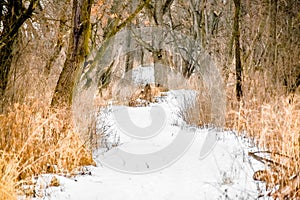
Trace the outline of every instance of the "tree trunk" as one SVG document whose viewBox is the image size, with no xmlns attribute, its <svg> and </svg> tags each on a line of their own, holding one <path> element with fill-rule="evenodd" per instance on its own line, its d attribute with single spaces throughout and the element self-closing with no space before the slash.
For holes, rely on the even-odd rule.
<svg viewBox="0 0 300 200">
<path fill-rule="evenodd" d="M 125 70 L 128 81 L 131 81 L 132 79 L 132 73 L 134 57 L 133 53 L 131 50 L 132 42 L 132 38 L 130 32 L 128 31 L 128 33 L 126 37 L 126 43 L 127 53 L 125 59 Z M 130 12 L 134 12 L 133 7 L 134 6 L 130 5 Z M 129 30 L 130 30 L 131 26 L 131 24 L 128 24 L 127 26 L 127 30 Z M 131 3 L 132 5 L 132 2 Z"/>
<path fill-rule="evenodd" d="M 90 16 L 91 10 L 92 0 L 74 0 L 73 3 L 72 17 L 73 21 L 73 28 L 72 33 L 70 39 L 68 51 L 66 60 L 63 69 L 61 73 L 57 84 L 55 90 L 51 104 L 52 107 L 56 107 L 60 105 L 64 105 L 69 106 L 72 104 L 72 96 L 73 90 L 76 84 L 77 77 L 80 73 L 82 69 L 80 65 L 82 64 L 85 58 L 88 54 L 88 44 L 90 33 Z"/>
<path fill-rule="evenodd" d="M 152 43 L 156 51 L 152 52 L 153 54 L 154 71 L 155 85 L 158 86 L 168 87 L 168 69 L 166 65 L 167 63 L 164 62 L 163 54 L 161 46 L 161 42 L 163 41 L 163 31 L 161 35 L 157 33 L 156 34 L 152 36 Z M 167 0 L 164 2 L 161 0 L 157 1 L 155 1 L 154 12 L 154 18 L 156 25 L 160 26 L 164 26 L 164 22 L 163 18 L 164 16 L 170 8 L 170 7 L 173 2 L 173 0 Z"/>
<path fill-rule="evenodd" d="M 236 66 L 235 71 L 236 69 L 236 96 L 238 101 L 240 101 L 243 95 L 242 86 L 242 72 L 243 70 L 241 62 L 240 47 L 240 36 L 239 23 L 239 19 L 241 4 L 240 0 L 234 0 L 235 7 L 234 24 L 234 28 L 233 32 L 235 44 L 235 56 Z"/>
<path fill-rule="evenodd" d="M 275 81 L 275 83 L 279 81 L 278 79 L 279 77 L 280 69 L 277 68 L 277 27 L 276 29 L 277 23 L 277 0 L 270 0 L 270 13 L 269 11 L 270 19 L 269 17 L 270 21 L 269 23 L 270 27 L 269 37 L 270 41 L 269 56 L 270 69 L 274 68 L 273 69 L 272 71 L 274 72 L 273 77 L 273 81 Z"/>
<path fill-rule="evenodd" d="M 0 22 L 2 25 L 3 29 L 0 33 L 0 74 L 0 113 L 3 112 L 3 107 L 5 102 L 4 95 L 5 91 L 7 87 L 13 54 L 13 51 L 16 39 L 18 35 L 19 30 L 25 21 L 32 16 L 34 10 L 38 4 L 39 0 L 31 0 L 27 10 L 23 5 L 21 0 L 9 0 L 6 4 L 2 2 L 0 4 Z M 6 12 L 3 10 L 7 10 Z"/>
</svg>

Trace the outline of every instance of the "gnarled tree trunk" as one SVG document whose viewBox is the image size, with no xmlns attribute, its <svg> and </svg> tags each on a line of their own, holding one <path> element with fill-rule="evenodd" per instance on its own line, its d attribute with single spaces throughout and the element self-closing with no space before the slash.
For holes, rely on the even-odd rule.
<svg viewBox="0 0 300 200">
<path fill-rule="evenodd" d="M 51 104 L 54 107 L 61 105 L 71 106 L 72 102 L 72 93 L 76 83 L 77 78 L 76 77 L 80 74 L 82 70 L 80 66 L 83 62 L 85 58 L 88 54 L 88 44 L 90 33 L 90 14 L 91 12 L 92 0 L 74 0 L 73 3 L 72 17 L 73 21 L 73 27 L 68 49 L 67 58 L 57 84 L 55 90 Z"/>
</svg>

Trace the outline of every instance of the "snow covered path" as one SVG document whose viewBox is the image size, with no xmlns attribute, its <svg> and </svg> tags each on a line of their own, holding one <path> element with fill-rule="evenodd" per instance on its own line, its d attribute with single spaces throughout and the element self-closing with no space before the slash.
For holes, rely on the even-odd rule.
<svg viewBox="0 0 300 200">
<path fill-rule="evenodd" d="M 212 152 L 204 160 L 199 160 L 199 150 L 204 139 L 204 136 L 209 132 L 206 130 L 202 130 L 197 137 L 192 146 L 186 153 L 186 154 L 175 163 L 169 167 L 157 172 L 149 174 L 137 175 L 127 174 L 115 171 L 106 167 L 91 167 L 92 176 L 82 176 L 75 179 L 69 179 L 59 176 L 62 192 L 57 190 L 50 193 L 52 199 L 99 199 L 104 200 L 139 199 L 156 199 L 160 200 L 188 199 L 192 200 L 207 199 L 256 199 L 258 195 L 257 184 L 252 180 L 253 170 L 251 164 L 243 145 L 240 140 L 231 133 L 223 133 L 222 139 L 218 141 Z"/>
<path fill-rule="evenodd" d="M 191 146 L 182 157 L 177 160 L 174 164 L 156 172 L 139 175 L 119 172 L 104 166 L 95 158 L 98 163 L 98 167 L 87 167 L 91 171 L 91 175 L 80 176 L 70 179 L 63 177 L 58 177 L 61 184 L 59 187 L 49 187 L 46 192 L 47 199 L 64 199 L 79 200 L 84 199 L 97 200 L 141 200 L 176 200 L 189 199 L 187 200 L 218 199 L 256 199 L 259 194 L 257 183 L 252 179 L 253 171 L 262 167 L 259 163 L 255 162 L 248 157 L 247 152 L 251 149 L 247 140 L 237 136 L 232 132 L 221 132 L 217 133 L 217 143 L 211 152 L 203 159 L 199 159 L 200 151 L 207 135 L 208 134 L 216 134 L 216 129 L 197 129 L 195 133 L 196 137 Z M 149 149 L 145 142 L 142 146 L 131 139 L 125 137 L 121 138 L 121 140 L 127 150 L 138 149 L 142 151 L 144 145 L 146 153 Z M 140 108 L 132 108 L 131 111 L 136 113 L 130 115 L 133 120 L 140 121 L 147 120 L 147 117 L 141 117 L 139 112 L 146 114 L 149 110 L 144 107 Z M 155 144 L 156 140 L 160 146 L 165 143 L 170 136 L 163 131 L 161 137 L 165 138 L 165 141 L 161 138 L 158 140 L 153 139 L 149 144 Z M 171 124 L 171 121 L 167 120 L 166 133 L 179 127 Z M 165 108 L 169 105 L 167 100 L 167 104 L 161 103 Z M 111 125 L 112 129 L 115 130 L 115 126 Z M 110 117 L 106 118 L 111 121 Z M 182 125 L 182 122 L 177 123 Z"/>
</svg>

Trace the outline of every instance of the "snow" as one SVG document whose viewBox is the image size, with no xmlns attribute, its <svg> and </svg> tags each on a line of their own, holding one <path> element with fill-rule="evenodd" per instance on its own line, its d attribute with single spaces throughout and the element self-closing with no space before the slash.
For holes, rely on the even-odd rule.
<svg viewBox="0 0 300 200">
<path fill-rule="evenodd" d="M 132 79 L 135 84 L 139 84 L 144 85 L 148 83 L 150 84 L 152 83 L 153 85 L 154 81 L 154 66 L 153 64 L 149 64 L 147 67 L 147 65 L 142 67 L 142 66 L 137 67 L 132 70 Z"/>
<path fill-rule="evenodd" d="M 255 162 L 248 156 L 247 152 L 257 150 L 246 137 L 238 136 L 232 131 L 220 131 L 214 128 L 202 128 L 192 127 L 184 122 L 178 112 L 182 106 L 187 106 L 186 100 L 191 98 L 196 93 L 186 90 L 170 91 L 167 96 L 158 103 L 152 104 L 148 107 L 138 107 L 112 106 L 103 110 L 99 113 L 97 131 L 106 130 L 106 148 L 100 148 L 94 152 L 94 157 L 98 167 L 86 166 L 91 175 L 87 175 L 68 178 L 57 176 L 60 182 L 60 187 L 45 187 L 43 199 L 56 199 L 60 200 L 69 199 L 73 200 L 88 199 L 94 200 L 98 199 L 105 200 L 132 200 L 136 199 L 151 200 L 178 200 L 187 199 L 191 200 L 208 199 L 256 199 L 260 193 L 258 183 L 253 180 L 252 176 L 255 170 L 263 168 L 259 163 Z M 183 151 L 181 155 L 167 155 L 174 162 L 164 163 L 160 167 L 156 166 L 157 162 L 150 159 L 150 166 L 142 167 L 139 162 L 136 169 L 138 173 L 133 173 L 132 168 L 122 168 L 115 170 L 103 159 L 116 149 L 130 153 L 146 155 L 164 150 L 166 146 L 170 145 L 181 132 L 181 130 L 193 136 L 186 148 L 179 145 L 178 148 Z M 138 127 L 144 134 L 141 139 L 135 132 L 131 135 L 126 133 L 127 130 L 122 130 L 122 123 L 118 125 L 116 116 L 121 116 L 125 123 L 132 120 L 132 126 Z M 207 136 L 215 136 L 217 141 L 209 153 L 205 157 L 201 153 L 207 142 Z M 160 117 L 162 118 L 161 129 L 155 134 L 147 133 L 147 129 L 152 128 L 155 120 Z M 133 127 L 124 127 L 129 130 Z M 118 145 L 115 149 L 113 144 Z M 125 174 L 124 170 L 128 170 Z"/>
</svg>

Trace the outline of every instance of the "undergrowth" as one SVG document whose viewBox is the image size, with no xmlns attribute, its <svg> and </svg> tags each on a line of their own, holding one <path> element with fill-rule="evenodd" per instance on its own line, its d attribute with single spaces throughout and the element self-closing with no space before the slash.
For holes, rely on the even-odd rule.
<svg viewBox="0 0 300 200">
<path fill-rule="evenodd" d="M 262 72 L 257 73 L 245 78 L 244 83 L 244 96 L 241 102 L 235 101 L 234 89 L 227 87 L 227 93 L 228 95 L 227 128 L 236 130 L 240 133 L 245 133 L 256 141 L 257 145 L 263 152 L 268 154 L 268 161 L 263 156 L 257 159 L 266 165 L 265 177 L 260 180 L 265 182 L 270 190 L 269 195 L 275 198 L 282 199 L 286 198 L 295 199 L 300 197 L 300 107 L 300 96 L 298 92 L 294 94 L 287 94 L 285 88 L 274 84 L 270 78 Z"/>
<path fill-rule="evenodd" d="M 1 134 L 0 141 L 0 199 L 16 199 L 17 195 L 22 194 L 22 184 L 30 184 L 31 178 L 43 173 L 57 173 L 59 174 L 70 173 L 75 170 L 80 166 L 93 164 L 91 153 L 87 150 L 77 134 L 74 130 L 72 125 L 70 112 L 66 109 L 50 109 L 38 103 L 30 105 L 15 104 L 6 114 L 0 115 L 0 130 Z"/>
</svg>

